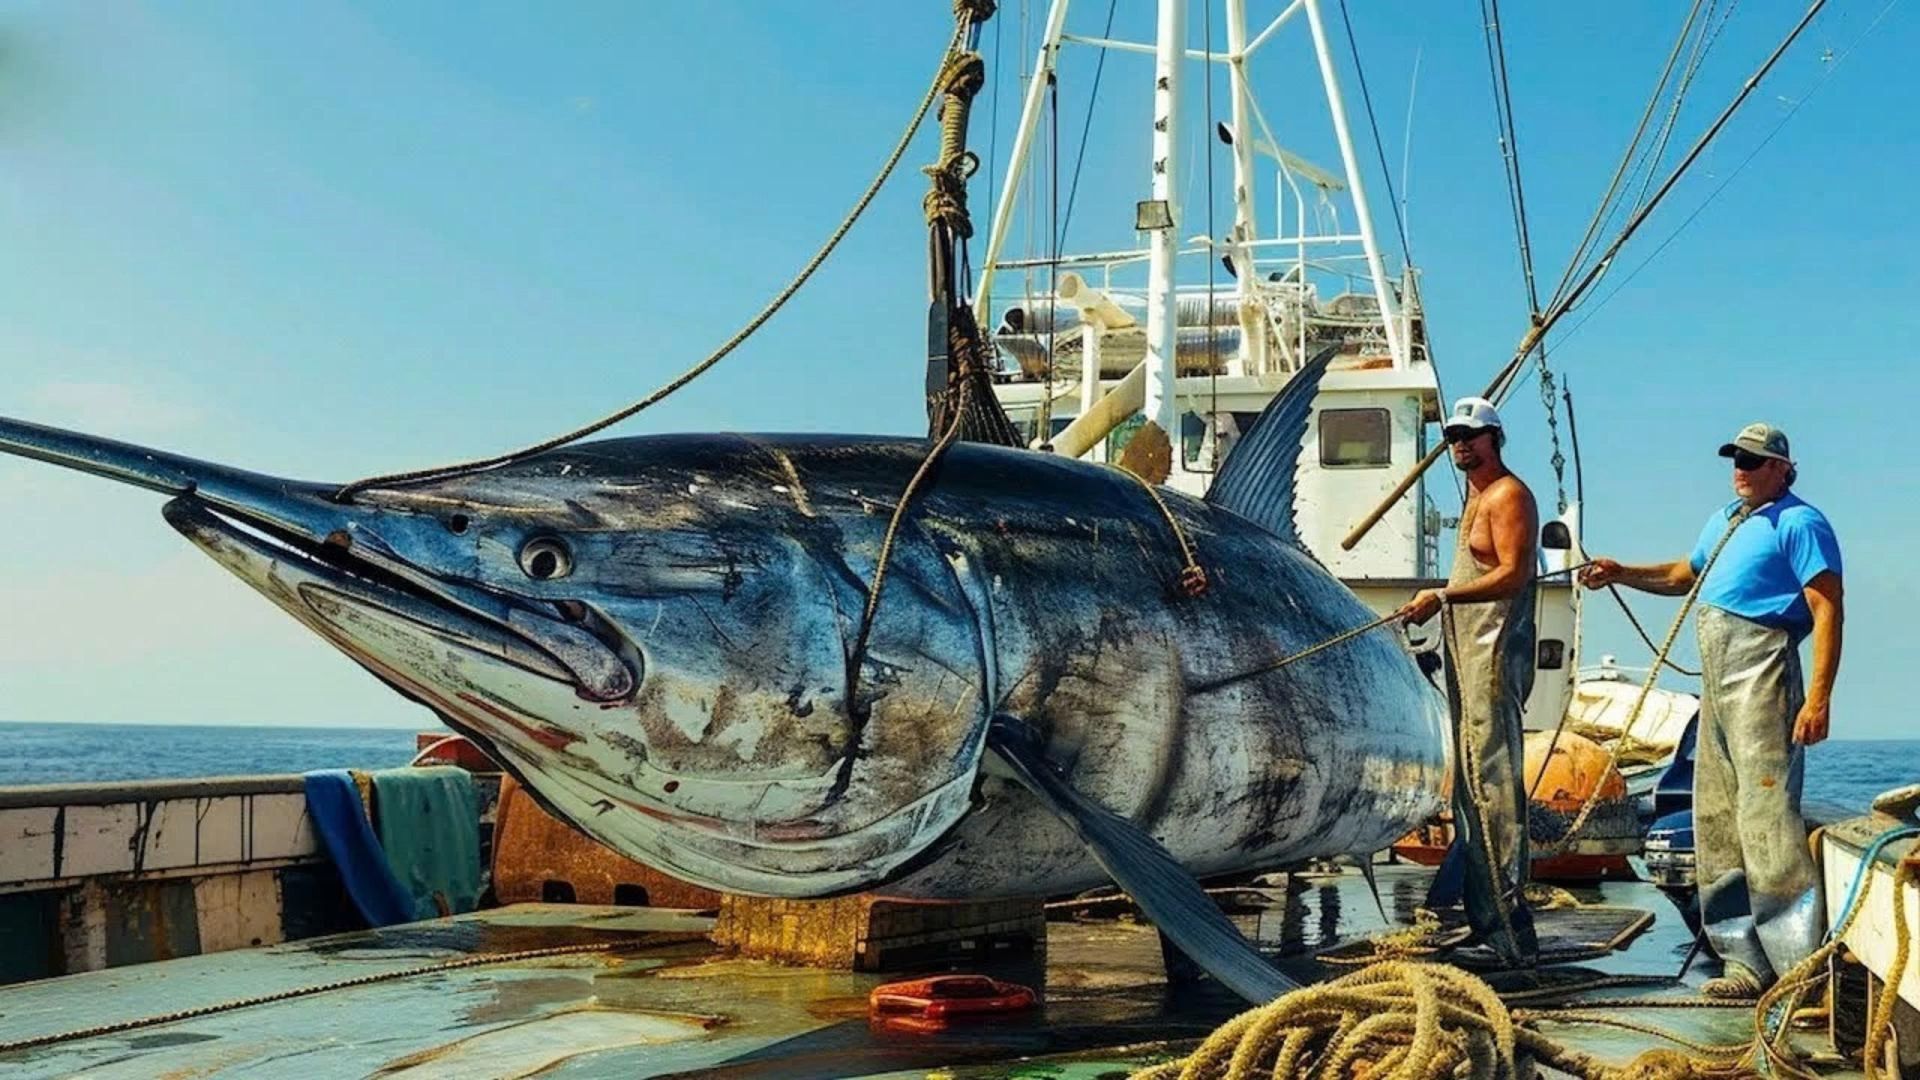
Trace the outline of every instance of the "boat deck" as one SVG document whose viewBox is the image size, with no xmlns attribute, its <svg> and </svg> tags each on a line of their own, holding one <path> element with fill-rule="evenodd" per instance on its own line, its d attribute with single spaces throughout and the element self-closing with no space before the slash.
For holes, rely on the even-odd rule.
<svg viewBox="0 0 1920 1080">
<path fill-rule="evenodd" d="M 76 975 L 0 989 L 0 1046 L 357 980 L 357 985 L 0 1053 L 0 1072 L 18 1078 L 84 1075 L 102 1080 L 167 1077 L 541 1077 L 562 1078 L 721 1075 L 755 1077 L 926 1076 L 931 1069 L 956 1077 L 1103 1075 L 1170 1056 L 1243 1008 L 1237 999 L 1211 983 L 1169 988 L 1154 930 L 1122 916 L 1051 922 L 1045 955 L 975 969 L 1034 986 L 1044 1003 L 1031 1014 L 924 1036 L 874 1031 L 866 1020 L 866 995 L 878 983 L 904 977 L 802 969 L 728 957 L 707 941 L 711 919 L 689 911 L 568 905 L 518 905 L 450 919 Z M 1294 878 L 1292 888 L 1264 891 L 1239 922 L 1303 980 L 1326 973 L 1311 954 L 1385 927 L 1361 876 L 1350 872 Z M 1547 967 L 1545 979 L 1674 974 L 1686 954 L 1690 935 L 1672 904 L 1652 887 L 1630 882 L 1581 892 L 1581 899 L 1654 915 L 1624 949 L 1583 965 Z M 1746 1009 L 1635 1010 L 1631 1015 L 1703 1042 L 1738 1042 L 1751 1033 Z M 1604 1058 L 1622 1063 L 1654 1043 L 1622 1031 L 1562 1025 L 1554 1035 Z M 1409 922 L 1430 877 L 1422 867 L 1380 867 L 1382 897 L 1396 922 Z M 1619 932 L 1622 921 L 1568 916 L 1547 931 L 1549 949 Z M 1691 989 L 1671 985 L 1610 988 L 1591 996 L 1689 998 Z M 575 951 L 498 963 L 449 964 L 537 949 Z"/>
</svg>

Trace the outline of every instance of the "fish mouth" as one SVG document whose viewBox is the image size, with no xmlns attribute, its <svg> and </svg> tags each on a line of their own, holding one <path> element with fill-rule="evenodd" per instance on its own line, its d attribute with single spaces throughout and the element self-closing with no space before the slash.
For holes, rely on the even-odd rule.
<svg viewBox="0 0 1920 1080">
<path fill-rule="evenodd" d="M 486 623 L 548 658 L 534 669 L 561 668 L 582 698 L 599 703 L 618 702 L 632 695 L 639 681 L 638 654 L 569 619 L 555 606 L 437 577 L 402 560 L 379 536 L 384 512 L 334 499 L 338 487 L 269 476 L 105 438 L 0 416 L 0 450 L 172 496 L 166 517 L 177 529 L 255 587 L 262 588 L 275 566 L 308 577 L 315 589 L 341 591 L 353 598 L 490 646 L 502 636 L 476 627 Z M 499 649 L 520 658 L 526 649 Z M 312 625 L 298 609 L 291 613 Z"/>
<path fill-rule="evenodd" d="M 630 698 L 636 684 L 637 654 L 630 655 L 537 605 L 423 574 L 392 555 L 360 521 L 347 520 L 316 538 L 317 529 L 288 527 L 298 516 L 283 511 L 269 516 L 183 494 L 163 506 L 163 516 L 171 526 L 231 572 L 361 662 L 369 660 L 366 638 L 380 622 L 407 624 L 414 632 L 498 661 L 548 682 L 568 684 L 581 699 L 605 705 Z M 337 510 L 345 518 L 355 511 L 342 507 Z"/>
</svg>

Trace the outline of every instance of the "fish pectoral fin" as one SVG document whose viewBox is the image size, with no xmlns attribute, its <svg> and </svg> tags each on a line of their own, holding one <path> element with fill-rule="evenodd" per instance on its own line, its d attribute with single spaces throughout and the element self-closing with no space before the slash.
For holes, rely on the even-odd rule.
<svg viewBox="0 0 1920 1080">
<path fill-rule="evenodd" d="M 1016 718 L 997 715 L 990 725 L 987 744 L 1009 765 L 1017 781 L 1074 831 L 1114 881 L 1133 898 L 1160 931 L 1194 962 L 1249 1002 L 1266 1003 L 1300 986 L 1269 963 L 1225 916 L 1197 882 L 1162 845 L 1132 823 L 1082 795 L 1060 777 L 1040 751 L 1027 724 Z"/>
<path fill-rule="evenodd" d="M 1376 873 L 1371 853 L 1358 856 L 1358 864 L 1371 893 L 1383 922 L 1392 925 L 1392 920 L 1387 914 L 1379 889 Z"/>
</svg>

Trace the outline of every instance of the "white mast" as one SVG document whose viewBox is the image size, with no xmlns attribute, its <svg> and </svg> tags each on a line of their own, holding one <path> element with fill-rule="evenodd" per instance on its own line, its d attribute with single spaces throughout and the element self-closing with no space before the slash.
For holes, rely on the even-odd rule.
<svg viewBox="0 0 1920 1080">
<path fill-rule="evenodd" d="M 1255 139 L 1250 117 L 1250 87 L 1247 69 L 1246 0 L 1226 0 L 1235 186 L 1234 190 L 1235 222 L 1232 244 L 1228 248 L 1234 263 L 1242 329 L 1237 375 L 1267 371 L 1266 354 L 1267 335 L 1264 317 L 1249 309 L 1257 291 L 1251 245 L 1258 237 L 1255 213 Z"/>
<path fill-rule="evenodd" d="M 1069 0 L 1052 0 L 1034 69 L 1027 87 L 1018 128 L 1000 193 L 996 203 L 977 287 L 975 317 L 983 332 L 990 330 L 989 311 L 991 288 L 1019 189 L 1030 154 L 1031 144 L 1042 112 L 1047 86 L 1055 68 Z"/>
<path fill-rule="evenodd" d="M 1159 0 L 1156 48 L 1151 200 L 1141 206 L 1136 223 L 1150 229 L 1146 340 L 1147 346 L 1144 413 L 1147 420 L 1158 425 L 1172 444 L 1171 469 L 1175 474 L 1185 471 L 1180 431 L 1176 421 L 1176 299 L 1174 285 L 1175 260 L 1179 243 L 1178 210 L 1176 205 L 1180 68 L 1185 54 L 1185 0 Z"/>
<path fill-rule="evenodd" d="M 1402 326 L 1391 297 L 1373 226 L 1360 169 L 1351 139 L 1342 96 L 1320 13 L 1318 0 L 1304 1 L 1330 111 L 1349 186 L 1364 249 L 1381 314 L 1383 327 L 1395 369 L 1406 370 L 1410 364 L 1410 357 L 1401 333 Z"/>
</svg>

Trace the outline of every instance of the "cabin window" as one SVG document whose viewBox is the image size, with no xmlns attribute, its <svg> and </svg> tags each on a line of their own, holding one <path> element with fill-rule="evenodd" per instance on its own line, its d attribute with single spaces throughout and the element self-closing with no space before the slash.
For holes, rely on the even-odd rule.
<svg viewBox="0 0 1920 1080">
<path fill-rule="evenodd" d="M 1557 639 L 1541 639 L 1538 643 L 1538 654 L 1537 669 L 1542 670 L 1558 670 L 1564 666 L 1566 649 L 1565 642 Z"/>
<path fill-rule="evenodd" d="M 1038 431 L 1038 414 L 1036 410 L 1009 411 L 1009 418 L 1026 446 L 1032 446 Z M 1062 415 L 1056 410 L 1050 418 L 1051 437 L 1057 437 L 1074 419 L 1074 415 Z"/>
<path fill-rule="evenodd" d="M 1390 465 L 1391 427 L 1389 411 L 1383 408 L 1357 408 L 1353 409 L 1327 409 L 1319 412 L 1320 465 L 1327 468 L 1378 468 Z"/>
</svg>

